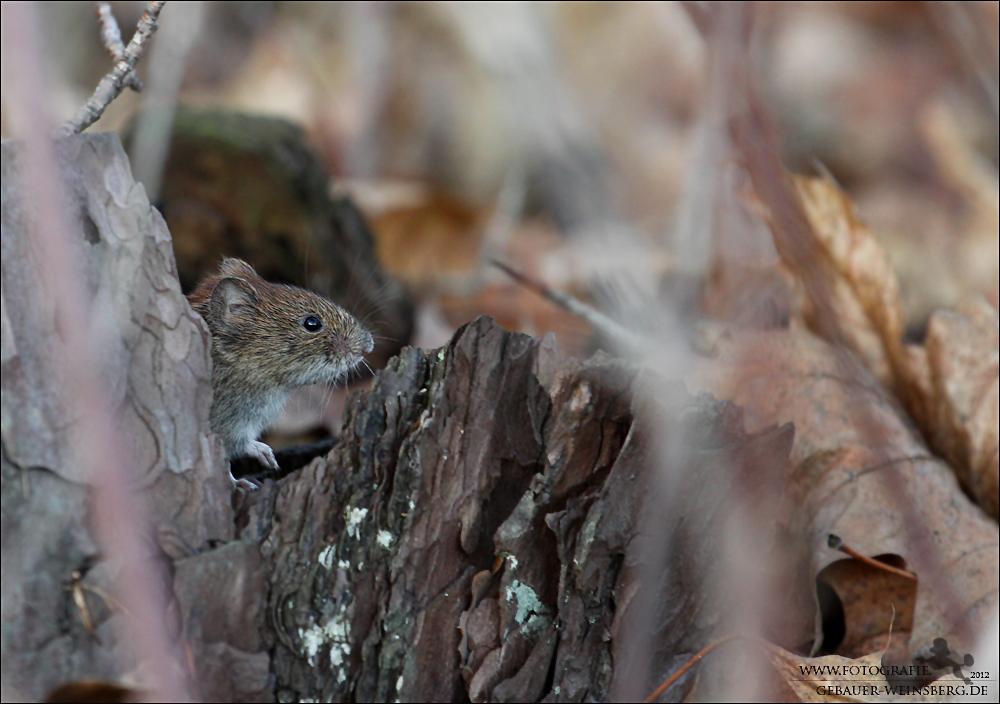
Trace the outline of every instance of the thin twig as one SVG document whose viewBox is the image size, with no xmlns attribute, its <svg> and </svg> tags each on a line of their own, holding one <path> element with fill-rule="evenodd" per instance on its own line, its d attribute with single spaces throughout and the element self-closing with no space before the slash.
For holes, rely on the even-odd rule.
<svg viewBox="0 0 1000 704">
<path fill-rule="evenodd" d="M 868 565 L 891 573 L 913 581 L 918 581 L 917 575 L 911 572 L 897 568 L 875 559 L 862 554 L 845 544 L 839 536 L 830 533 L 828 540 L 828 546 L 832 549 L 840 551 Z"/>
<path fill-rule="evenodd" d="M 90 99 L 68 120 L 57 130 L 57 137 L 65 137 L 81 132 L 98 120 L 111 102 L 119 96 L 128 82 L 127 78 L 144 52 L 150 38 L 158 29 L 157 20 L 165 0 L 147 2 L 147 8 L 139 22 L 135 33 L 113 70 L 101 80 Z"/>
<path fill-rule="evenodd" d="M 589 323 L 593 328 L 629 351 L 640 355 L 648 346 L 640 337 L 599 311 L 571 296 L 554 290 L 543 283 L 535 280 L 503 263 L 495 259 L 490 261 L 516 281 L 533 290 L 565 310 Z"/>
<path fill-rule="evenodd" d="M 116 63 L 122 59 L 124 54 L 125 48 L 116 19 L 114 17 L 110 4 L 106 3 L 99 3 L 97 8 L 99 21 L 101 25 L 101 35 L 102 41 L 105 47 L 109 52 Z"/>
<path fill-rule="evenodd" d="M 644 700 L 642 704 L 648 704 L 655 701 L 661 695 L 692 667 L 717 647 L 738 637 L 738 634 L 731 634 L 718 639 L 711 643 L 694 656 Z"/>
<path fill-rule="evenodd" d="M 109 3 L 103 2 L 98 4 L 98 16 L 101 26 L 101 38 L 105 47 L 111 55 L 114 62 L 116 63 L 122 60 L 125 52 L 125 48 L 118 25 Z M 133 69 L 124 79 L 124 85 L 131 88 L 137 92 L 141 92 L 144 84 Z"/>
</svg>

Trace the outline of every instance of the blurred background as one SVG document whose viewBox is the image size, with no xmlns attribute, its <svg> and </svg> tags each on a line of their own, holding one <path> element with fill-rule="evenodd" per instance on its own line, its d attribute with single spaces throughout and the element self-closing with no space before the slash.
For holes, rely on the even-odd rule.
<svg viewBox="0 0 1000 704">
<path fill-rule="evenodd" d="M 92 129 L 121 131 L 137 175 L 170 224 L 186 291 L 224 255 L 244 255 L 271 277 L 307 284 L 323 292 L 322 263 L 309 263 L 324 246 L 300 209 L 313 207 L 297 185 L 280 196 L 281 161 L 310 150 L 309 168 L 286 165 L 291 179 L 317 165 L 331 197 L 352 201 L 369 223 L 378 261 L 408 303 L 376 332 L 397 345 L 440 346 L 461 323 L 490 314 L 507 328 L 538 336 L 553 331 L 565 355 L 585 355 L 606 344 L 586 323 L 513 281 L 489 262 L 498 258 L 552 287 L 607 308 L 631 293 L 595 283 L 601 273 L 635 285 L 639 309 L 673 274 L 701 274 L 720 251 L 763 266 L 777 259 L 768 237 L 733 242 L 734 233 L 756 227 L 717 195 L 705 197 L 706 183 L 721 183 L 738 198 L 742 182 L 720 137 L 706 43 L 693 18 L 708 4 L 667 2 L 437 3 L 191 2 L 166 5 L 150 50 L 138 66 L 147 89 L 123 94 Z M 887 249 L 900 281 L 909 336 L 920 341 L 930 312 L 975 292 L 998 306 L 998 3 L 978 2 L 767 2 L 754 5 L 751 50 L 743 59 L 779 137 L 783 161 L 793 172 L 829 175 L 846 191 Z M 91 3 L 39 3 L 53 116 L 61 121 L 72 114 L 111 66 Z M 200 136 L 219 128 L 219 110 L 286 119 L 304 131 L 304 146 L 269 151 L 262 177 L 251 163 L 220 151 L 209 159 Z M 141 2 L 111 3 L 127 42 L 145 5 Z M 2 137 L 18 137 L 4 82 Z M 259 178 L 264 195 L 220 183 Z M 269 139 L 285 144 L 301 137 L 264 124 Z M 285 426 L 296 428 L 295 408 L 313 413 L 316 403 L 291 404 Z M 364 296 L 364 317 L 383 304 L 377 293 Z M 341 409 L 335 401 L 324 415 L 335 432 Z M 260 156 L 260 146 L 239 146 Z"/>
</svg>

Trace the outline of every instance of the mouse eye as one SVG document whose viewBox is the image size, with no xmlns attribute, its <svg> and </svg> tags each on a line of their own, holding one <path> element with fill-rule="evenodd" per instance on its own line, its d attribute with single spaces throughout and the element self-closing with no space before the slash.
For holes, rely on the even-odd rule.
<svg viewBox="0 0 1000 704">
<path fill-rule="evenodd" d="M 316 332 L 322 329 L 323 325 L 321 320 L 316 315 L 310 315 L 303 319 L 302 325 L 308 332 Z"/>
</svg>

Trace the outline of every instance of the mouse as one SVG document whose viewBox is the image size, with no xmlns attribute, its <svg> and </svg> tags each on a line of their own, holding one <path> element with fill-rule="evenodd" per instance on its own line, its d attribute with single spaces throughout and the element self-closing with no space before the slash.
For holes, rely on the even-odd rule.
<svg viewBox="0 0 1000 704">
<path fill-rule="evenodd" d="M 210 428 L 223 442 L 229 459 L 249 455 L 271 469 L 279 469 L 272 448 L 257 438 L 278 416 L 292 391 L 301 386 L 342 381 L 374 347 L 373 336 L 346 310 L 319 295 L 294 286 L 267 282 L 247 262 L 234 258 L 225 258 L 217 272 L 205 277 L 188 297 L 191 307 L 203 317 L 211 333 L 211 348 L 213 400 L 210 412 Z M 255 483 L 234 479 L 230 469 L 230 477 L 236 485 L 256 490 Z"/>
</svg>

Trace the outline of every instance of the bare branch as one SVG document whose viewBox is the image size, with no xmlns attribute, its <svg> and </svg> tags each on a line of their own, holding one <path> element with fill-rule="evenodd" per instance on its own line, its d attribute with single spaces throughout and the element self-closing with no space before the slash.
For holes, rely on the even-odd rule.
<svg viewBox="0 0 1000 704">
<path fill-rule="evenodd" d="M 149 1 L 145 11 L 137 26 L 135 34 L 111 73 L 107 74 L 100 82 L 91 98 L 80 108 L 74 116 L 60 127 L 57 133 L 57 137 L 64 137 L 81 132 L 98 120 L 108 106 L 122 91 L 129 84 L 128 77 L 134 70 L 136 64 L 143 54 L 149 39 L 157 30 L 157 19 L 166 0 Z M 102 36 L 106 37 L 111 33 L 106 23 L 102 30 Z"/>
<path fill-rule="evenodd" d="M 125 49 L 117 23 L 113 15 L 110 4 L 106 3 L 98 3 L 98 15 L 101 26 L 101 33 L 102 41 L 116 63 L 122 59 Z"/>
<path fill-rule="evenodd" d="M 103 2 L 98 4 L 98 17 L 101 24 L 101 36 L 103 44 L 111 55 L 114 62 L 117 63 L 123 59 L 125 52 L 125 48 L 118 25 L 109 3 Z M 126 76 L 124 84 L 139 93 L 142 89 L 143 83 L 134 70 Z"/>
</svg>

